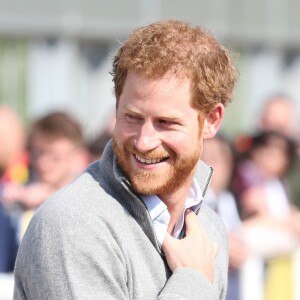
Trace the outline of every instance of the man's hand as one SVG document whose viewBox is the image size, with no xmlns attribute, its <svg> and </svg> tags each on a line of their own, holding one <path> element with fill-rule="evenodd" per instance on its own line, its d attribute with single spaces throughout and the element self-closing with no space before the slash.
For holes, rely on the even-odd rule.
<svg viewBox="0 0 300 300">
<path fill-rule="evenodd" d="M 189 208 L 186 212 L 185 216 L 186 236 L 180 240 L 174 238 L 168 233 L 167 233 L 163 243 L 162 248 L 166 256 L 169 267 L 173 272 L 180 267 L 190 268 L 198 271 L 208 278 L 213 283 L 215 257 L 218 250 L 218 245 L 210 240 L 209 239 L 206 233 L 199 223 L 195 214 Z"/>
</svg>

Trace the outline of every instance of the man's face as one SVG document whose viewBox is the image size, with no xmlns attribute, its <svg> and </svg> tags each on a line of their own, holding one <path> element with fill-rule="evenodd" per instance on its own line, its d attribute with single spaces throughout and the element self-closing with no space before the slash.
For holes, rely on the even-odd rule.
<svg viewBox="0 0 300 300">
<path fill-rule="evenodd" d="M 117 119 L 113 137 L 115 154 L 121 167 L 129 179 L 135 191 L 142 194 L 155 194 L 162 197 L 190 184 L 202 150 L 202 135 L 203 121 L 200 121 L 199 112 L 191 106 L 190 80 L 186 79 L 180 79 L 173 77 L 167 77 L 155 80 L 140 77 L 129 71 L 124 85 L 117 110 Z"/>
<path fill-rule="evenodd" d="M 39 181 L 49 184 L 54 187 L 60 187 L 66 184 L 73 178 L 74 174 L 74 166 L 76 163 L 75 159 L 76 149 L 73 143 L 68 139 L 63 137 L 54 139 L 50 139 L 46 137 L 41 134 L 37 134 L 33 139 L 33 144 L 32 142 L 34 164 L 35 170 L 37 174 Z"/>
<path fill-rule="evenodd" d="M 279 177 L 283 176 L 286 172 L 288 168 L 289 164 L 288 145 L 282 138 L 271 137 L 266 145 L 261 146 L 254 151 L 255 157 L 263 171 L 266 176 L 271 177 Z"/>
<path fill-rule="evenodd" d="M 263 113 L 261 117 L 260 125 L 262 130 L 266 131 L 270 131 L 274 130 L 282 133 L 288 136 L 294 135 L 295 125 L 295 109 L 292 104 L 283 98 L 278 98 L 267 104 Z"/>
</svg>

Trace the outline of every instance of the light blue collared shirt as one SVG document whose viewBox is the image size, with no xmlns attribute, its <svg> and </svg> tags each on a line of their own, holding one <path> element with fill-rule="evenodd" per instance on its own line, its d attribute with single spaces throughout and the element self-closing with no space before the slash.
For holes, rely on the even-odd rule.
<svg viewBox="0 0 300 300">
<path fill-rule="evenodd" d="M 159 200 L 161 199 L 155 195 L 141 195 L 142 198 L 147 207 L 150 214 L 155 231 L 160 245 L 162 245 L 170 220 L 170 215 L 166 206 L 163 201 Z M 201 205 L 202 200 L 203 202 L 202 192 L 198 183 L 195 178 L 194 178 L 184 205 L 184 208 L 181 215 L 175 225 L 172 235 L 176 238 L 178 238 L 183 228 L 184 222 L 184 216 L 186 209 L 190 208 L 195 212 Z"/>
</svg>

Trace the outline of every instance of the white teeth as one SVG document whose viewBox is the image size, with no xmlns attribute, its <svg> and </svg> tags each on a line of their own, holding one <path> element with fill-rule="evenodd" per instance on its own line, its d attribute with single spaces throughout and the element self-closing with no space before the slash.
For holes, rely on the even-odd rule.
<svg viewBox="0 0 300 300">
<path fill-rule="evenodd" d="M 152 160 L 148 159 L 144 159 L 135 155 L 136 159 L 141 162 L 147 164 L 154 164 L 160 162 L 160 160 L 158 159 L 154 159 Z"/>
</svg>

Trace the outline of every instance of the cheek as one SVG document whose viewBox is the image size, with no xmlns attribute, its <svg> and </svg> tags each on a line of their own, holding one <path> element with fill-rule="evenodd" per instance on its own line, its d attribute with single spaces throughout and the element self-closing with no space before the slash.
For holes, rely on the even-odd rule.
<svg viewBox="0 0 300 300">
<path fill-rule="evenodd" d="M 135 130 L 131 127 L 133 126 L 128 126 L 128 124 L 124 123 L 117 123 L 115 127 L 114 132 L 113 134 L 115 138 L 118 143 L 122 142 L 128 139 L 133 136 L 134 136 L 135 132 Z"/>
<path fill-rule="evenodd" d="M 197 134 L 191 135 L 193 136 L 183 134 L 179 135 L 174 134 L 174 135 L 169 137 L 168 140 L 167 146 L 171 149 L 180 157 L 187 157 L 193 155 L 197 153 L 201 156 L 203 148 L 202 141 L 198 138 Z"/>
<path fill-rule="evenodd" d="M 123 142 L 123 137 L 124 133 L 123 135 L 121 128 L 118 126 L 116 126 L 113 133 L 113 138 L 116 144 L 119 144 Z"/>
</svg>

